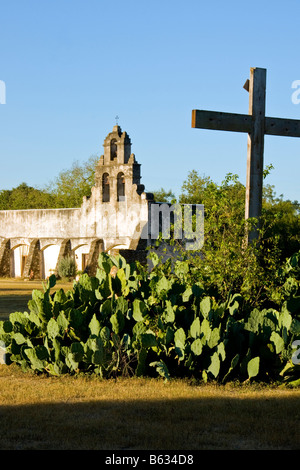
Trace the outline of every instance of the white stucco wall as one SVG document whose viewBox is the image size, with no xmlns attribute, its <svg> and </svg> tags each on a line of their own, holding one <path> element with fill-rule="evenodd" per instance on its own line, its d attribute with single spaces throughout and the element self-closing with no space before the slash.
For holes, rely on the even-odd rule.
<svg viewBox="0 0 300 470">
<path fill-rule="evenodd" d="M 0 239 L 12 239 L 16 238 L 31 239 L 36 238 L 40 239 L 57 238 L 63 239 L 74 238 L 100 238 L 109 240 L 109 244 L 115 240 L 120 240 L 125 246 L 129 244 L 138 223 L 142 221 L 146 222 L 148 215 L 148 206 L 146 198 L 142 198 L 143 193 L 140 200 L 134 203 L 129 206 L 125 201 L 116 205 L 108 203 L 99 203 L 95 197 L 85 200 L 81 208 L 67 209 L 49 209 L 0 211 Z"/>
<path fill-rule="evenodd" d="M 100 157 L 95 174 L 95 185 L 92 189 L 91 196 L 83 199 L 81 207 L 77 208 L 54 209 L 14 210 L 0 211 L 0 275 L 21 275 L 22 255 L 18 245 L 25 245 L 30 246 L 30 253 L 27 264 L 27 276 L 33 265 L 39 274 L 43 271 L 43 276 L 47 277 L 56 267 L 58 258 L 66 255 L 65 247 L 68 242 L 76 259 L 78 271 L 84 269 L 82 262 L 84 255 L 89 255 L 91 264 L 95 263 L 95 258 L 100 242 L 102 250 L 109 251 L 116 247 L 124 249 L 135 249 L 141 236 L 142 230 L 148 220 L 148 206 L 152 196 L 144 192 L 144 186 L 140 184 L 140 166 L 131 152 L 131 143 L 128 135 L 122 131 L 118 126 L 114 126 L 113 132 L 108 135 L 104 142 L 104 154 Z M 112 139 L 117 147 L 117 157 L 112 156 Z M 11 263 L 11 255 L 13 251 L 14 257 L 13 269 Z M 120 174 L 124 180 L 120 188 Z M 109 202 L 104 196 L 109 193 Z M 108 183 L 104 182 L 108 174 Z"/>
</svg>

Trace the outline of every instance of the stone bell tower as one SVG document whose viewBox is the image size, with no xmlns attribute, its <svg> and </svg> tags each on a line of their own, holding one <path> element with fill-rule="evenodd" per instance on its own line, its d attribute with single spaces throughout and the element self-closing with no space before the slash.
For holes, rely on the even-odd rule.
<svg viewBox="0 0 300 470">
<path fill-rule="evenodd" d="M 90 197 L 83 197 L 82 207 L 54 209 L 0 210 L 0 276 L 30 276 L 46 278 L 57 270 L 58 262 L 68 254 L 74 255 L 78 270 L 88 269 L 89 275 L 96 272 L 99 253 L 103 251 L 120 253 L 129 260 L 145 260 L 148 235 L 149 208 L 153 201 L 153 194 L 144 192 L 144 187 L 141 183 L 140 165 L 131 152 L 131 142 L 129 136 L 117 124 L 104 140 L 104 152 L 96 167 L 95 184 L 92 188 Z"/>
<path fill-rule="evenodd" d="M 122 131 L 119 125 L 115 125 L 113 129 L 107 136 L 104 141 L 104 155 L 101 156 L 96 169 L 96 186 L 99 190 L 101 202 L 112 204 L 126 202 L 130 204 L 130 202 L 136 202 L 136 195 L 141 195 L 144 191 L 144 186 L 140 182 L 141 178 L 140 165 L 135 159 L 135 155 L 131 153 L 131 141 L 127 133 Z"/>
<path fill-rule="evenodd" d="M 95 238 L 103 240 L 104 250 L 127 250 L 127 255 L 132 250 L 140 250 L 146 244 L 145 234 L 147 230 L 150 205 L 153 201 L 153 194 L 144 192 L 145 187 L 141 183 L 141 166 L 136 160 L 135 156 L 131 151 L 131 141 L 127 133 L 122 130 L 119 125 L 115 125 L 104 141 L 104 153 L 100 158 L 96 167 L 95 182 L 90 198 L 83 198 L 81 209 Z"/>
</svg>

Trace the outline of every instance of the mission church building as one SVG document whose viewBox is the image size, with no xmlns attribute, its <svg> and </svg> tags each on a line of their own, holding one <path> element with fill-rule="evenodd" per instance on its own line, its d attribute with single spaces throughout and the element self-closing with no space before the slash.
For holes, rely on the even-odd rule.
<svg viewBox="0 0 300 470">
<path fill-rule="evenodd" d="M 87 270 L 92 275 L 96 272 L 99 253 L 119 251 L 125 258 L 144 256 L 145 240 L 141 240 L 142 229 L 147 229 L 150 204 L 154 202 L 152 194 L 145 192 L 141 180 L 140 165 L 131 152 L 131 142 L 129 137 L 117 124 L 104 140 L 104 155 L 101 156 L 96 168 L 95 181 L 90 197 L 84 197 L 80 208 L 18 210 L 0 211 L 0 276 L 44 279 L 56 272 L 59 260 L 68 255 L 75 256 L 78 271 Z"/>
</svg>

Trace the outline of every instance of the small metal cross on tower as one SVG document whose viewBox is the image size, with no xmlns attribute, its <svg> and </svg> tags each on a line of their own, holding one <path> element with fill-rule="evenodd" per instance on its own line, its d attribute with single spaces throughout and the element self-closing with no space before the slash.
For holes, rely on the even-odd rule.
<svg viewBox="0 0 300 470">
<path fill-rule="evenodd" d="M 266 69 L 258 68 L 250 68 L 250 79 L 245 83 L 244 87 L 249 93 L 249 115 L 197 110 L 192 110 L 192 128 L 219 130 L 241 132 L 248 132 L 247 159 L 246 197 L 245 206 L 245 219 L 253 217 L 257 218 L 261 217 L 262 203 L 263 173 L 264 139 L 264 135 L 273 135 L 295 137 L 300 137 L 300 120 L 284 119 L 279 118 L 265 117 L 266 72 Z M 249 235 L 249 241 L 257 237 L 257 231 L 252 231 Z"/>
<path fill-rule="evenodd" d="M 118 125 L 119 116 L 118 115 L 115 117 L 116 121 L 116 125 Z"/>
</svg>

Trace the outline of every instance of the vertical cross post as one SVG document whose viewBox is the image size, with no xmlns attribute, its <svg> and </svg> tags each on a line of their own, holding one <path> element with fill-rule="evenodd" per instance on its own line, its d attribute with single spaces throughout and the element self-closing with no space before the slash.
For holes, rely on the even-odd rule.
<svg viewBox="0 0 300 470">
<path fill-rule="evenodd" d="M 228 131 L 248 133 L 247 160 L 246 195 L 245 206 L 245 219 L 254 218 L 258 219 L 258 225 L 248 233 L 248 241 L 251 241 L 258 237 L 259 219 L 261 215 L 262 209 L 263 171 L 264 135 L 271 135 L 295 137 L 300 137 L 300 120 L 284 119 L 265 116 L 266 74 L 266 69 L 258 68 L 250 68 L 250 80 L 247 81 L 244 87 L 249 93 L 249 114 L 243 114 L 229 113 L 200 110 L 192 110 L 192 128 L 196 128 Z"/>
<path fill-rule="evenodd" d="M 250 68 L 249 93 L 249 113 L 253 119 L 251 132 L 248 134 L 247 157 L 246 197 L 245 206 L 245 219 L 254 217 L 259 218 L 261 214 L 262 206 L 263 175 L 264 159 L 265 110 L 266 78 L 266 69 L 258 68 Z M 249 233 L 249 242 L 258 236 L 257 230 L 254 230 Z"/>
</svg>

